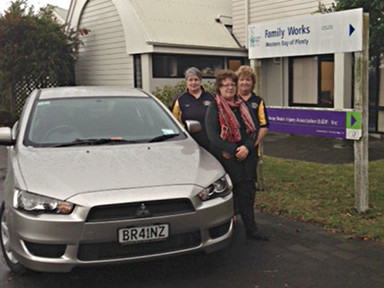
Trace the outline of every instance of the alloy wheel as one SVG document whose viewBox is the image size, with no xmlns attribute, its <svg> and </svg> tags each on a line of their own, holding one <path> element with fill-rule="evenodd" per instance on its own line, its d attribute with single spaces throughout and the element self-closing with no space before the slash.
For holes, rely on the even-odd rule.
<svg viewBox="0 0 384 288">
<path fill-rule="evenodd" d="M 6 255 L 3 256 L 7 257 L 13 264 L 17 264 L 18 262 L 19 261 L 15 258 L 10 246 L 9 230 L 7 220 L 4 211 L 2 211 L 1 224 L 1 237 L 2 245 L 4 250 L 3 250 Z"/>
</svg>

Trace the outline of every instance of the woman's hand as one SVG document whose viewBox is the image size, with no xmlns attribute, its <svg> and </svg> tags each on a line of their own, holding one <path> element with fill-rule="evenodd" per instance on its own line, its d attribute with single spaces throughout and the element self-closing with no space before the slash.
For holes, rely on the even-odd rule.
<svg viewBox="0 0 384 288">
<path fill-rule="evenodd" d="M 246 159 L 249 153 L 249 151 L 247 147 L 243 145 L 239 147 L 238 147 L 236 151 L 236 155 L 235 156 L 237 160 L 242 161 Z"/>
</svg>

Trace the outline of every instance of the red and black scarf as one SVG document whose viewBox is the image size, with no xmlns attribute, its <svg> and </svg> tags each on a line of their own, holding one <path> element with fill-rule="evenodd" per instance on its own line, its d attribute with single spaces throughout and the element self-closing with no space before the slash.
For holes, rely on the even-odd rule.
<svg viewBox="0 0 384 288">
<path fill-rule="evenodd" d="M 245 124 L 245 129 L 247 134 L 251 135 L 252 138 L 255 135 L 256 129 L 255 125 L 251 116 L 248 108 L 243 100 L 239 97 L 235 97 L 235 102 L 228 101 L 221 95 L 217 95 L 215 98 L 217 105 L 218 109 L 219 121 L 221 130 L 220 137 L 224 140 L 231 142 L 239 142 L 241 139 L 240 124 L 232 110 L 233 109 L 239 109 L 240 115 L 243 120 Z"/>
</svg>

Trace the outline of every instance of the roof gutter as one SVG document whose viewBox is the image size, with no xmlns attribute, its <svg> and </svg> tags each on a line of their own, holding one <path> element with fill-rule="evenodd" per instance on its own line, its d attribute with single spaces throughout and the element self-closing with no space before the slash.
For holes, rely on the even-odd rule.
<svg viewBox="0 0 384 288">
<path fill-rule="evenodd" d="M 168 47 L 179 48 L 188 48 L 197 49 L 216 50 L 235 51 L 242 51 L 246 52 L 247 50 L 248 49 L 238 46 L 240 47 L 225 47 L 219 46 L 221 47 L 215 46 L 208 46 L 189 44 L 182 44 L 170 43 L 162 42 L 150 41 L 146 41 L 146 44 L 156 46 Z"/>
</svg>

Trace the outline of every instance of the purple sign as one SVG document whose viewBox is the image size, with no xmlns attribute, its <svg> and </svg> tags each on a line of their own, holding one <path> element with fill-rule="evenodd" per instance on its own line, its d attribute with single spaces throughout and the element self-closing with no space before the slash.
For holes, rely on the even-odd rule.
<svg viewBox="0 0 384 288">
<path fill-rule="evenodd" d="M 346 112 L 342 111 L 314 110 L 295 109 L 277 108 L 267 108 L 268 117 L 270 125 L 268 129 L 272 132 L 317 136 L 335 138 L 346 138 Z"/>
</svg>

